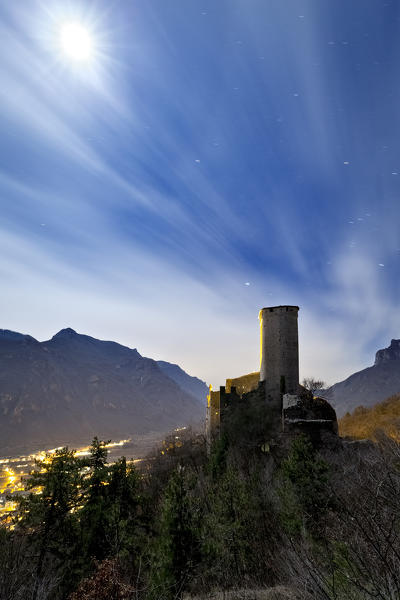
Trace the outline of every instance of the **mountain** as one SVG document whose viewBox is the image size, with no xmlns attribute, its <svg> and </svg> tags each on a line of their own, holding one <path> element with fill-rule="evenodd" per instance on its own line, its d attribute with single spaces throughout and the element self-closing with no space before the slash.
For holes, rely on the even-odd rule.
<svg viewBox="0 0 400 600">
<path fill-rule="evenodd" d="M 198 399 L 181 387 L 159 367 L 156 361 L 141 356 L 138 351 L 113 342 L 100 340 L 76 333 L 72 328 L 60 330 L 50 341 L 40 342 L 30 336 L 0 329 L 0 453 L 4 455 L 16 451 L 62 445 L 88 443 L 94 434 L 104 439 L 119 439 L 150 432 L 164 432 L 172 428 L 198 422 L 204 417 L 204 410 Z"/>
<path fill-rule="evenodd" d="M 173 380 L 185 391 L 198 399 L 204 407 L 206 404 L 206 398 L 209 392 L 209 389 L 206 383 L 198 378 L 189 375 L 182 369 L 178 365 L 169 363 L 164 361 L 157 361 L 157 363 L 160 368 L 167 376 Z"/>
<path fill-rule="evenodd" d="M 389 397 L 400 393 L 400 340 L 392 339 L 389 347 L 381 350 L 377 351 L 374 365 L 352 375 L 345 380 L 335 384 L 328 389 L 324 391 L 323 395 L 332 405 L 336 410 L 339 418 L 347 412 L 352 412 L 357 406 L 369 407 L 388 398 Z"/>
<path fill-rule="evenodd" d="M 366 408 L 362 406 L 357 407 L 350 416 L 349 412 L 341 418 L 339 422 L 339 431 L 341 436 L 349 436 L 358 439 L 375 439 L 377 431 L 383 431 L 388 436 L 400 442 L 400 394 L 391 397 L 377 404 L 370 408 Z"/>
</svg>

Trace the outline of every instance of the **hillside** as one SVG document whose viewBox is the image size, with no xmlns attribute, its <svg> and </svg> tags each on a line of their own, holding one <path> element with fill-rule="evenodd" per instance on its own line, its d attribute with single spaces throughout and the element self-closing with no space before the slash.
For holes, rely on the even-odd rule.
<svg viewBox="0 0 400 600">
<path fill-rule="evenodd" d="M 351 412 L 359 406 L 370 407 L 384 400 L 389 397 L 400 393 L 400 340 L 392 339 L 389 347 L 381 350 L 377 351 L 374 365 L 358 372 L 350 376 L 345 380 L 335 384 L 325 391 L 323 395 L 332 405 L 336 411 L 339 418 L 348 412 Z"/>
<path fill-rule="evenodd" d="M 381 430 L 394 439 L 400 442 L 400 393 L 387 399 L 370 408 L 366 408 L 362 406 L 356 408 L 352 414 L 347 413 L 339 422 L 339 432 L 341 436 L 349 436 L 358 439 L 375 439 L 375 435 L 376 431 Z"/>
<path fill-rule="evenodd" d="M 205 382 L 196 377 L 190 376 L 180 367 L 178 365 L 159 360 L 157 363 L 160 368 L 165 374 L 179 385 L 182 389 L 196 398 L 205 406 L 209 389 Z"/>
<path fill-rule="evenodd" d="M 138 351 L 113 342 L 99 340 L 85 335 L 80 335 L 70 328 L 59 331 L 50 341 L 39 342 L 32 337 L 0 329 L 0 454 L 66 444 L 78 444 L 86 442 L 94 435 L 106 438 L 119 439 L 150 432 L 164 432 L 172 428 L 200 421 L 203 417 L 203 408 L 197 398 L 186 392 L 159 367 L 156 361 L 141 356 Z"/>
</svg>

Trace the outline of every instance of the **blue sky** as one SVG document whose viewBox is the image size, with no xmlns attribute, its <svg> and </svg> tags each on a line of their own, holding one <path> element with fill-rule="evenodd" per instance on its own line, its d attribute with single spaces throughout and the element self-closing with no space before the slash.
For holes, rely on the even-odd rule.
<svg viewBox="0 0 400 600">
<path fill-rule="evenodd" d="M 142 354 L 175 362 L 216 386 L 227 377 L 258 369 L 258 309 L 267 305 L 298 304 L 302 376 L 316 375 L 332 383 L 371 363 L 375 350 L 400 336 L 399 288 L 400 284 L 400 80 L 398 74 L 400 51 L 400 4 L 390 0 L 102 0 L 81 2 L 21 0 L 0 6 L 0 99 L 2 110 L 0 145 L 0 226 L 1 326 L 46 339 L 64 327 L 137 347 Z M 68 22 L 79 23 L 89 31 L 95 48 L 91 60 L 75 62 L 61 50 L 60 30 Z"/>
</svg>

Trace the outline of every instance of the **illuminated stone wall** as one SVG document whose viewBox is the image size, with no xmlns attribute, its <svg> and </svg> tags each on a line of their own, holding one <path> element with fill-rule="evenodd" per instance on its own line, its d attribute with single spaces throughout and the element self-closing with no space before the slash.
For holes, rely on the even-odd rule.
<svg viewBox="0 0 400 600">
<path fill-rule="evenodd" d="M 249 392 L 257 388 L 260 378 L 260 372 L 254 372 L 239 377 L 227 379 L 225 387 L 227 393 L 230 393 L 231 387 L 235 387 L 237 393 L 241 395 Z"/>
</svg>

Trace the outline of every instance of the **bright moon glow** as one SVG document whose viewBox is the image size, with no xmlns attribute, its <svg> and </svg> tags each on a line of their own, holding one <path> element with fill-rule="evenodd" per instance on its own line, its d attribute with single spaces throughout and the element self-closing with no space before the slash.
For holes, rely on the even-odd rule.
<svg viewBox="0 0 400 600">
<path fill-rule="evenodd" d="M 61 32 L 61 43 L 63 51 L 71 58 L 75 60 L 88 60 L 92 53 L 92 41 L 88 30 L 78 23 L 68 23 L 63 26 Z"/>
</svg>

